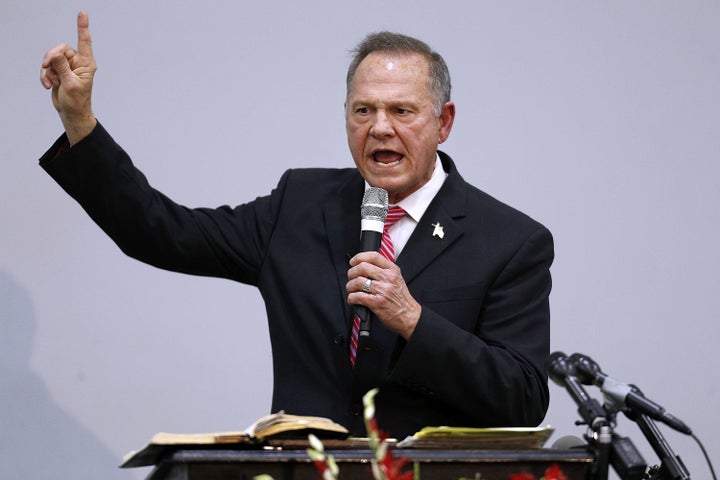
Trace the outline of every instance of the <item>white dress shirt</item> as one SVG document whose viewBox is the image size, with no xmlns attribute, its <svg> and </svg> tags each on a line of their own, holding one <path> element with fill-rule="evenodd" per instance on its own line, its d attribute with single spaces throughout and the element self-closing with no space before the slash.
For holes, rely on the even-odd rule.
<svg viewBox="0 0 720 480">
<path fill-rule="evenodd" d="M 431 178 L 427 183 L 404 199 L 400 201 L 397 205 L 403 208 L 407 213 L 388 230 L 393 243 L 396 259 L 406 244 L 422 216 L 435 196 L 439 191 L 448 175 L 443 169 L 439 156 L 436 155 L 436 160 L 434 170 Z"/>
</svg>

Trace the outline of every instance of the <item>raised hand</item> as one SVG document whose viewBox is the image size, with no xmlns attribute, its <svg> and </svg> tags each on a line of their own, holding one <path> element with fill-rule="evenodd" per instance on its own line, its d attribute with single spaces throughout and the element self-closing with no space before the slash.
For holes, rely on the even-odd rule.
<svg viewBox="0 0 720 480">
<path fill-rule="evenodd" d="M 86 136 L 95 128 L 96 120 L 92 111 L 91 100 L 93 78 L 97 68 L 93 54 L 89 29 L 89 20 L 87 12 L 79 12 L 77 20 L 78 39 L 77 50 L 63 43 L 47 51 L 43 59 L 40 78 L 42 85 L 47 89 L 52 89 L 52 100 L 62 122 L 71 145 L 76 143 Z"/>
</svg>

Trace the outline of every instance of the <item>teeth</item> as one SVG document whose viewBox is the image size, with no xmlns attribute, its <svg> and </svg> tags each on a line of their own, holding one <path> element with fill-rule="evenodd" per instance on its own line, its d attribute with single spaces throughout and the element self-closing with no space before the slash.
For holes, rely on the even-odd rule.
<svg viewBox="0 0 720 480">
<path fill-rule="evenodd" d="M 378 161 L 375 161 L 376 165 L 377 165 L 384 168 L 385 167 L 391 167 L 399 164 L 401 160 L 397 160 L 389 163 L 386 163 Z"/>
<path fill-rule="evenodd" d="M 372 155 L 372 158 L 377 164 L 387 166 L 393 166 L 398 164 L 402 160 L 403 156 L 397 152 L 389 151 L 378 151 Z"/>
</svg>

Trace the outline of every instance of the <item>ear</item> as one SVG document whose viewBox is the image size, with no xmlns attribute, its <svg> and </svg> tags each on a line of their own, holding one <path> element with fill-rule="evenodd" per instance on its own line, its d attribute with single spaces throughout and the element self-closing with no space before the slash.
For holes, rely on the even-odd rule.
<svg viewBox="0 0 720 480">
<path fill-rule="evenodd" d="M 453 125 L 455 114 L 455 107 L 454 103 L 449 101 L 445 103 L 442 107 L 440 114 L 438 118 L 439 122 L 439 144 L 444 142 L 449 136 Z"/>
</svg>

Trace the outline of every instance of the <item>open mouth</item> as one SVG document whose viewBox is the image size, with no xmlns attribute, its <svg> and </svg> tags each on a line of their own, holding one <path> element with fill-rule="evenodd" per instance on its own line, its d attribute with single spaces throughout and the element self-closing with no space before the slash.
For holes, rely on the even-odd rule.
<svg viewBox="0 0 720 480">
<path fill-rule="evenodd" d="M 403 157 L 403 155 L 394 151 L 384 150 L 373 152 L 372 158 L 374 162 L 380 166 L 385 167 L 391 167 L 399 164 Z"/>
</svg>

